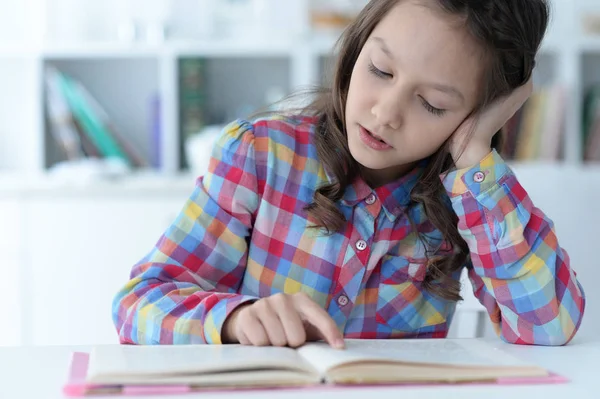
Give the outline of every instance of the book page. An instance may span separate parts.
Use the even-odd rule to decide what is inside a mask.
[[[530,366],[530,364],[520,360],[483,341],[463,339],[398,339],[394,340],[346,340],[346,349],[342,350],[334,349],[322,342],[306,344],[297,351],[322,374],[333,368],[347,363],[387,361],[410,363],[430,364],[450,366],[485,367],[507,367]]]
[[[105,385],[185,385],[197,387],[225,387],[229,386],[242,387],[262,387],[273,386],[318,384],[322,379],[319,375],[315,374],[302,373],[297,371],[280,369],[274,370],[270,369],[268,370],[255,370],[233,371],[210,374],[192,374],[129,376],[100,376],[87,381],[87,383]]]
[[[92,378],[101,378],[125,376],[165,376],[165,375],[214,373],[236,371],[264,369],[283,370],[294,370],[307,373],[315,373],[315,369],[300,357],[294,349],[273,347],[257,347],[237,345],[167,345],[161,346],[108,345],[94,347],[90,354],[90,358],[88,375]]]

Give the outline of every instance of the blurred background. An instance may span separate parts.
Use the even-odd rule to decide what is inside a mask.
[[[76,0],[0,0],[0,255],[0,345],[44,345],[117,343],[111,320],[111,299],[127,280],[131,266],[149,251],[192,191],[196,177],[204,173],[214,137],[225,123],[266,107],[298,89],[326,82],[335,54],[332,46],[342,30],[368,1],[362,0],[106,0],[99,2]],[[600,337],[599,295],[595,286],[600,277],[598,262],[600,179],[600,2],[596,0],[553,0],[553,18],[535,70],[535,94],[505,127],[507,138],[504,154],[536,205],[554,219],[556,232],[585,288],[588,300],[581,335]],[[493,334],[467,286],[451,336],[488,336]]]

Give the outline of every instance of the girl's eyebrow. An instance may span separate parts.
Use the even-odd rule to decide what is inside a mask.
[[[395,56],[394,55],[386,44],[384,39],[380,37],[372,37],[372,40],[378,42],[381,48],[381,49],[390,59],[395,60]]]
[[[465,101],[464,97],[460,91],[457,88],[443,84],[437,83],[430,83],[425,85],[428,86],[438,91],[440,91],[453,96],[457,98],[463,102]]]
[[[463,102],[466,100],[463,95],[456,87],[439,83],[430,83],[425,85],[439,91],[440,91],[457,98]],[[380,37],[374,36],[370,38],[377,42],[382,50],[391,60],[395,61],[397,59],[387,45],[384,39]]]

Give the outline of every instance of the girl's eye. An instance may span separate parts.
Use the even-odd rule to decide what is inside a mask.
[[[420,97],[423,105],[427,111],[434,115],[439,116],[443,116],[446,112],[445,110],[434,107],[430,104],[422,97]],[[369,64],[369,71],[376,76],[380,78],[388,79],[393,77],[393,75],[389,73],[384,72],[378,68],[371,62]]]
[[[442,109],[436,108],[434,107],[430,104],[423,98],[421,96],[421,99],[422,103],[426,110],[434,115],[439,116],[443,116],[446,111]]]
[[[382,71],[376,67],[375,66],[373,63],[369,63],[369,71],[379,78],[391,78],[394,76],[393,75]]]

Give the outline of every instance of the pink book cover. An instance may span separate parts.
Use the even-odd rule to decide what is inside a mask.
[[[79,397],[103,395],[133,396],[142,395],[171,395],[198,392],[200,389],[185,385],[147,386],[105,386],[90,384],[86,382],[89,359],[89,354],[82,352],[73,352],[71,359],[67,382],[63,387],[63,393],[69,397]],[[501,378],[493,382],[464,383],[466,385],[522,385],[545,384],[568,383],[568,379],[556,374],[551,374],[546,377],[529,377]],[[378,387],[403,386],[434,386],[442,387],[450,384],[439,383],[435,384],[403,384],[361,385],[313,385],[305,387],[249,388],[243,388],[249,390],[269,390],[302,389],[306,390],[313,389],[327,390],[340,389],[356,389],[367,388],[371,390]],[[204,391],[237,391],[241,389],[232,387],[220,389],[211,388],[201,389]]]

